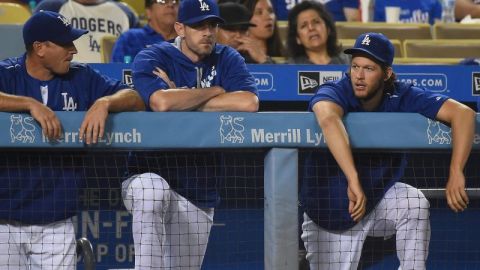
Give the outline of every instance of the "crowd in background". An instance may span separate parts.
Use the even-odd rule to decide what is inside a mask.
[[[311,1],[293,0],[217,0],[226,23],[220,26],[218,33],[218,42],[232,47],[239,51],[248,63],[267,64],[278,63],[278,57],[283,62],[295,64],[349,64],[349,58],[342,53],[342,46],[337,38],[335,22],[344,21],[368,21],[383,22],[387,20],[385,12],[387,6],[400,7],[398,23],[434,23],[441,20],[444,0],[425,0],[415,1],[393,0],[315,0]],[[80,62],[101,62],[101,39],[105,36],[114,36],[118,38],[112,50],[110,61],[130,63],[139,51],[155,43],[167,40],[173,40],[176,36],[174,25],[177,17],[179,0],[145,0],[144,10],[139,11],[119,1],[107,0],[0,0],[0,2],[15,2],[30,7],[33,13],[43,10],[55,11],[71,19],[74,26],[89,30],[89,34],[76,41],[75,44],[79,52],[73,59]],[[467,16],[474,18],[480,17],[480,0],[456,0],[455,15],[457,21]],[[280,37],[278,21],[289,24],[286,37]],[[364,6],[367,1],[370,12],[367,19],[362,18],[366,13],[360,11]],[[478,63],[473,60],[465,63]]]

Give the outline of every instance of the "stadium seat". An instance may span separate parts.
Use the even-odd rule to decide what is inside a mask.
[[[405,57],[401,58],[395,58],[394,60],[394,64],[413,65],[455,65],[459,63],[463,58],[435,58],[417,57],[413,58],[409,57]]]
[[[104,36],[101,40],[101,55],[102,63],[109,63],[111,62],[111,58],[114,45],[118,37],[116,36],[110,35],[106,35],[108,36]]]
[[[404,53],[403,52],[403,47],[401,41],[397,39],[391,39],[392,44],[394,45],[395,53],[395,57],[403,57]],[[343,49],[347,49],[353,47],[354,43],[355,43],[355,39],[339,39],[339,41],[342,45]]]
[[[285,44],[286,46],[288,34],[288,21],[278,20],[280,21],[277,21],[278,30],[280,37],[281,40],[284,46]]]
[[[120,0],[120,4],[121,3],[127,4],[136,14],[138,18],[139,17],[141,19],[145,18],[145,1],[135,0]]]
[[[30,18],[31,14],[30,10],[25,6],[19,4],[11,3],[0,2],[0,24],[22,24],[24,23]]]
[[[23,40],[23,35],[22,33],[23,25],[19,24],[0,24],[0,35],[2,38],[2,42],[0,42],[0,60],[10,57],[15,57],[19,56],[25,52],[25,48]]]
[[[367,32],[375,32],[382,33],[391,39],[397,39],[401,41],[401,42],[406,39],[432,39],[431,28],[429,24],[405,23],[394,23],[372,22],[363,23],[361,22],[336,22],[337,34],[339,39],[356,39],[360,35]]]
[[[471,24],[449,23],[437,23],[433,25],[434,37],[436,39],[478,39],[480,35],[480,23]]]
[[[480,57],[480,40],[452,40],[446,39],[424,40],[417,40],[405,40],[404,47],[405,57],[416,57],[439,58],[457,58]]]

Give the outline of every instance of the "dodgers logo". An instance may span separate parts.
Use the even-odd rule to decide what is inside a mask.
[[[210,9],[209,5],[206,3],[202,1],[204,0],[199,0],[200,6],[201,11],[209,11]]]
[[[11,121],[10,132],[11,142],[13,143],[17,141],[24,143],[34,143],[35,139],[34,130],[35,132],[35,127],[33,124],[34,119],[31,117],[25,117],[24,119],[22,115],[11,115],[10,119]]]
[[[438,144],[451,144],[452,139],[451,136],[451,130],[447,127],[440,123],[440,122],[429,119],[428,118],[428,123],[427,134],[428,142],[429,144],[433,144],[434,142]]]
[[[201,80],[201,86],[202,88],[206,88],[211,87],[212,83],[212,82],[217,74],[215,66],[212,66],[212,69],[209,75],[205,78]]]
[[[219,131],[222,145],[226,141],[233,143],[243,143],[244,139],[243,133],[245,129],[242,123],[244,119],[243,117],[233,117],[230,115],[227,116],[221,115],[220,118],[221,125]]]

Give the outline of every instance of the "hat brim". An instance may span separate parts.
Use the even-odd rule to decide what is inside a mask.
[[[249,22],[239,22],[237,23],[225,23],[220,25],[220,26],[222,29],[231,30],[241,29],[244,30],[248,30],[249,27],[256,27],[256,25]]]
[[[58,37],[51,41],[57,44],[63,45],[61,44],[67,44],[71,43],[82,36],[90,31],[87,30],[72,28],[70,32],[66,35],[59,37]]]
[[[369,51],[365,49],[361,48],[352,48],[344,50],[344,53],[347,54],[353,55],[356,54],[365,54],[380,62],[381,63],[388,65],[387,61],[373,54]]]
[[[183,24],[188,25],[193,25],[202,22],[206,20],[211,20],[216,21],[221,24],[225,23],[225,22],[221,17],[214,15],[204,15],[206,16],[202,16],[190,19],[191,20],[185,20],[183,23]]]

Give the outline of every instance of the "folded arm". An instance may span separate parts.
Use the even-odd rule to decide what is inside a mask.
[[[145,106],[137,92],[131,89],[123,89],[112,95],[99,98],[95,102],[86,113],[79,130],[81,140],[85,139],[86,144],[97,143],[99,137],[100,138],[104,136],[105,123],[109,112],[134,111],[144,110]]]
[[[200,111],[233,111],[250,112],[254,112],[258,111],[259,103],[258,97],[254,94],[250,92],[246,91],[235,91],[221,94],[210,99],[203,104],[197,109]]]
[[[55,113],[48,107],[44,105],[38,101],[30,97],[12,95],[0,92],[0,111],[15,112],[29,112],[34,119],[39,123],[42,129],[43,134],[50,139],[56,139],[60,138],[61,133],[62,129],[61,124]]]
[[[446,187],[446,192],[447,202],[451,209],[456,212],[464,210],[467,206],[469,200],[465,190],[465,177],[463,171],[471,150],[473,141],[475,125],[475,112],[468,107],[458,102],[451,99],[448,99],[442,106],[437,114],[437,120],[450,124],[452,132],[452,153],[450,166],[449,177]]]

